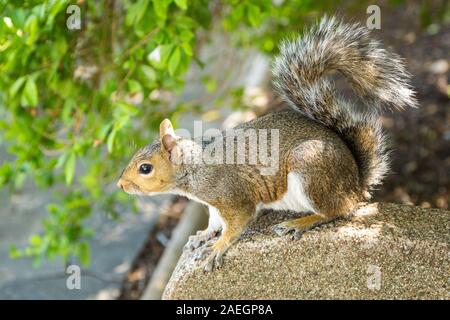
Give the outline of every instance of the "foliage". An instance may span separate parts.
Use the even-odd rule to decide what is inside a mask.
[[[340,1],[304,1],[237,0],[212,1],[202,0],[128,0],[76,1],[80,9],[82,26],[80,30],[69,30],[66,25],[68,17],[67,8],[74,1],[62,0],[32,0],[16,1],[0,0],[0,144],[12,157],[0,164],[0,187],[16,192],[29,182],[54,192],[53,203],[48,206],[48,216],[43,223],[43,233],[30,238],[29,246],[22,250],[11,247],[11,257],[34,257],[37,265],[41,258],[63,257],[65,261],[77,257],[86,265],[89,261],[89,248],[86,241],[93,231],[85,228],[85,221],[94,209],[114,215],[131,203],[131,199],[113,187],[121,169],[137,147],[151,140],[160,120],[164,117],[177,118],[184,110],[196,110],[199,106],[174,99],[183,91],[187,71],[193,64],[203,68],[207,62],[201,60],[200,49],[211,40],[214,31],[229,34],[233,45],[255,48],[269,54],[274,53],[279,39],[300,29],[303,23],[336,8]],[[217,75],[212,74],[198,81],[203,83],[208,93],[217,90]],[[228,88],[222,94],[241,94],[240,88]]]

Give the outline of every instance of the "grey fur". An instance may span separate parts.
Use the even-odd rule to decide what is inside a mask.
[[[292,108],[334,130],[346,141],[355,157],[360,171],[361,185],[369,191],[374,185],[379,184],[388,171],[389,162],[379,117],[382,107],[401,109],[407,106],[416,107],[415,93],[410,86],[410,75],[406,70],[400,57],[383,49],[380,42],[371,39],[369,30],[358,24],[345,24],[335,18],[323,17],[320,22],[294,41],[285,41],[280,47],[280,55],[275,60],[273,67],[274,83],[275,87]],[[331,70],[337,70],[345,76],[361,99],[369,107],[364,110],[355,110],[354,106],[337,98],[334,86],[326,77],[326,73]]]

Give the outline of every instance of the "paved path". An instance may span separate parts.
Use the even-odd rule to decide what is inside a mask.
[[[12,243],[20,247],[25,246],[30,235],[41,231],[41,220],[46,217],[45,205],[49,199],[48,192],[38,192],[32,189],[24,190],[21,194],[11,195],[4,189],[0,189],[0,196],[0,258],[0,299],[109,299],[114,298],[118,295],[121,282],[149,232],[156,220],[160,207],[168,201],[169,197],[160,197],[146,198],[142,203],[141,214],[125,213],[117,220],[113,220],[98,212],[93,213],[87,224],[97,231],[90,242],[91,248],[91,265],[85,270],[81,269],[81,290],[67,290],[66,285],[67,276],[61,261],[45,262],[38,268],[33,268],[31,259],[23,259],[13,260],[9,258],[9,248]]]

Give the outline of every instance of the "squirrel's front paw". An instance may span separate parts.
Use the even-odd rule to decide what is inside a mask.
[[[222,266],[223,262],[223,252],[216,250],[207,250],[211,252],[210,253],[207,258],[203,266],[204,271],[209,272],[211,272],[214,268],[218,268]]]
[[[199,248],[204,245],[210,246],[213,242],[211,240],[215,238],[217,235],[217,231],[204,230],[202,231],[198,231],[196,234],[189,237],[188,241],[184,247],[184,249],[193,250]]]
[[[223,264],[223,256],[226,251],[229,247],[224,241],[219,240],[211,247],[207,248],[202,252],[202,256],[208,255],[205,262],[203,266],[204,271],[209,272],[211,272],[214,268],[218,268],[222,266]]]

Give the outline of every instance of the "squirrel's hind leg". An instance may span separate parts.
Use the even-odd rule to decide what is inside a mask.
[[[320,225],[331,221],[335,219],[317,214],[310,215],[287,221],[282,222],[273,226],[272,229],[274,232],[280,236],[283,236],[287,234],[291,234],[291,240],[298,240],[304,232]]]
[[[288,234],[292,234],[291,240],[298,240],[304,232],[321,225],[342,218],[348,218],[352,216],[352,213],[357,204],[356,200],[351,197],[342,197],[339,201],[337,194],[334,198],[335,202],[325,202],[319,207],[316,202],[312,202],[320,209],[312,214],[291,220],[282,222],[273,226],[272,229],[275,233],[281,236]]]

